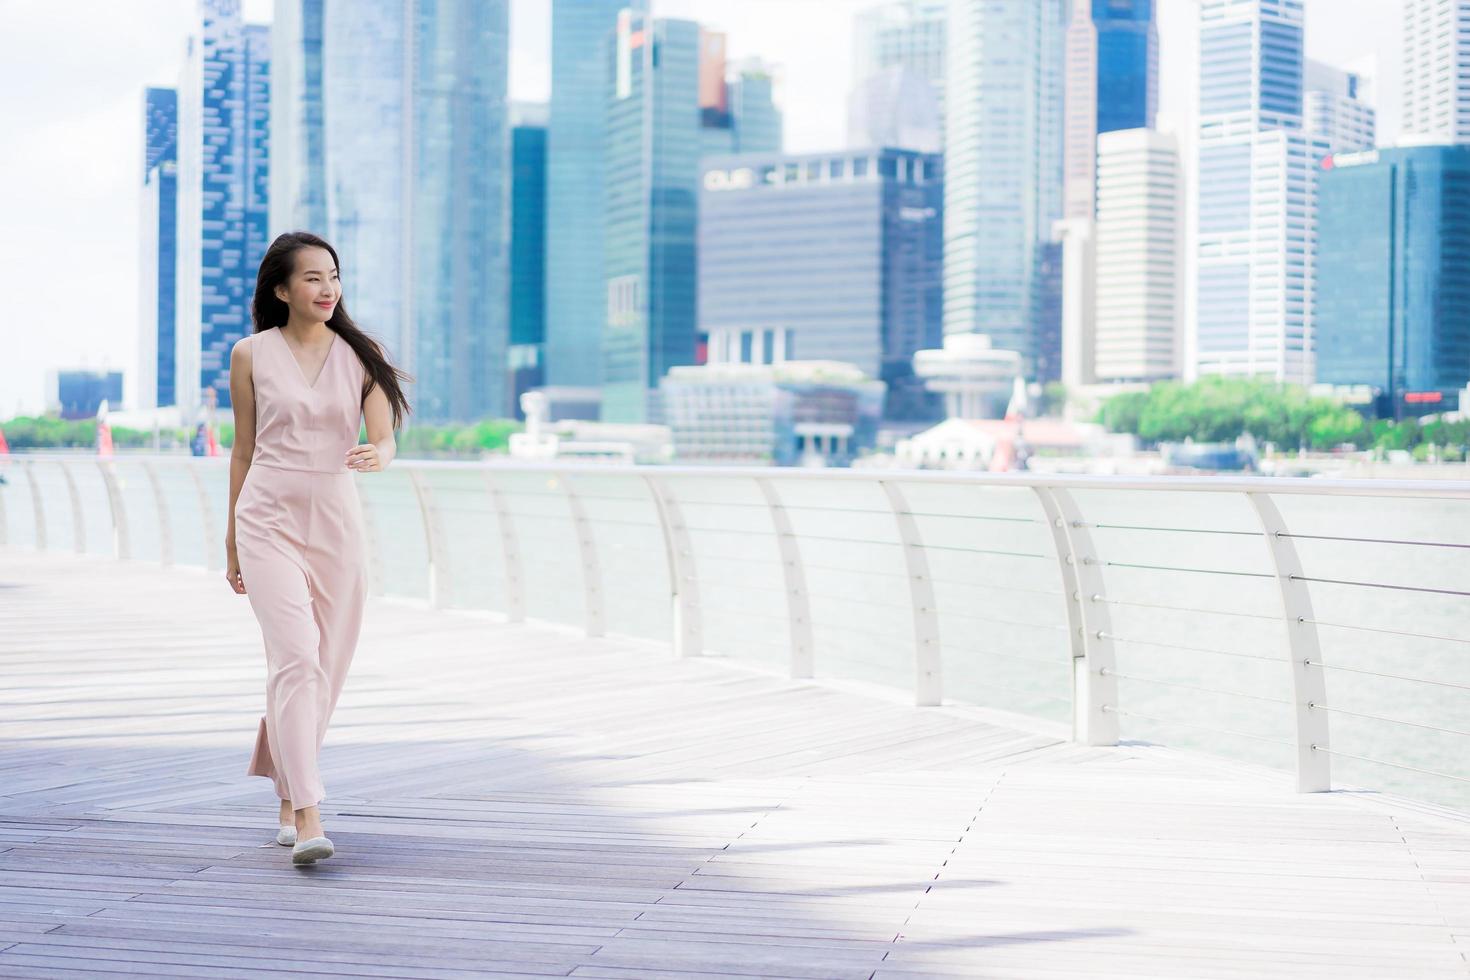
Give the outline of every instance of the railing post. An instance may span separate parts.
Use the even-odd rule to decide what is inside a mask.
[[[33,472],[34,463],[26,460],[22,465],[26,475],[32,498],[32,506],[36,529],[35,536],[35,544],[37,551],[44,551],[48,549],[44,504],[38,483]]]
[[[407,470],[420,510],[425,536],[429,570],[429,603],[435,608],[443,608],[448,605],[452,596],[452,588],[443,533],[431,489],[422,478],[417,468],[409,466]]]
[[[518,541],[508,504],[491,471],[487,469],[485,475],[487,488],[496,514],[505,573],[507,600],[507,617],[510,622],[524,622],[526,612],[525,589]]]
[[[899,487],[881,478],[878,482],[885,492],[896,521],[908,577],[915,638],[915,704],[919,706],[941,705],[942,701],[942,659],[936,600],[923,543],[915,520]]]
[[[814,676],[814,648],[809,599],[799,547],[789,516],[775,488],[766,477],[756,477],[755,482],[763,494],[770,511],[782,568],[788,611],[789,626],[791,641],[790,676],[794,678],[810,678]]]
[[[222,570],[223,566],[222,554],[223,548],[222,536],[218,537],[214,518],[211,510],[209,496],[200,469],[202,463],[191,459],[183,464],[189,473],[195,488],[201,513],[202,532],[204,536],[203,551],[203,559],[206,570]]]
[[[588,637],[599,637],[605,634],[605,619],[603,591],[594,535],[582,504],[566,471],[554,473],[567,498],[574,532],[577,539],[584,585],[585,601],[585,632]]]
[[[663,481],[645,475],[644,480],[651,494],[664,536],[668,565],[673,625],[672,636],[675,655],[679,657],[698,656],[702,651],[702,625],[699,611],[697,578],[695,573],[691,540],[676,499]]]
[[[71,510],[73,531],[74,551],[79,554],[86,554],[86,537],[85,518],[79,491],[67,460],[58,460],[57,464],[61,470],[66,483]]]
[[[117,478],[113,461],[98,459],[98,464],[108,497],[112,527],[114,554],[117,559],[131,559],[131,550],[129,526],[125,504]]]
[[[165,566],[173,564],[173,543],[166,498],[154,467],[148,460],[142,460],[141,464],[152,488],[156,506],[159,535],[160,563]]]
[[[1326,702],[1322,657],[1309,590],[1299,556],[1289,535],[1286,523],[1275,503],[1267,493],[1249,492],[1247,496],[1260,522],[1278,583],[1290,660],[1297,754],[1297,783],[1300,792],[1318,792],[1331,790],[1329,720],[1326,710],[1314,709],[1314,705]]]
[[[1117,714],[1118,691],[1116,678],[1112,674],[1116,665],[1109,612],[1104,600],[1105,592],[1101,561],[1087,525],[1070,493],[1060,486],[1039,489],[1058,548],[1064,587],[1069,593],[1069,632],[1073,635],[1074,679],[1074,739],[1088,745],[1116,745],[1120,736]],[[1080,624],[1072,619],[1074,605]],[[1080,640],[1081,660],[1075,643]],[[1063,531],[1060,538],[1055,534],[1058,527]]]

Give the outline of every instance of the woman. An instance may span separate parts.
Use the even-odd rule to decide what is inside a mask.
[[[310,864],[334,854],[332,842],[323,834],[318,805],[324,797],[317,756],[358,640],[366,593],[365,545],[354,473],[382,471],[396,455],[394,432],[408,408],[396,371],[378,344],[356,327],[341,304],[337,253],[326,241],[307,232],[279,235],[262,259],[252,306],[253,334],[238,341],[231,351],[230,386],[235,425],[231,462],[226,577],[236,593],[247,594],[261,629],[267,661],[266,706],[247,773],[271,778],[281,802],[277,843],[293,847],[293,864]],[[366,420],[367,442],[357,446],[361,421]]]

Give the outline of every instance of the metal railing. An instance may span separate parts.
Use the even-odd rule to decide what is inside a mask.
[[[678,656],[718,655],[776,667],[794,677],[841,677],[906,687],[917,705],[968,702],[1070,724],[1075,739],[1099,746],[1138,736],[1292,769],[1302,791],[1328,790],[1344,770],[1354,782],[1465,806],[1470,798],[1470,482],[1080,477],[764,468],[398,461],[383,473],[359,475],[375,593],[422,598],[435,607],[479,608],[579,626],[590,636],[621,633],[668,641]],[[222,569],[229,460],[153,455],[98,457],[19,453],[0,462],[0,544]]]

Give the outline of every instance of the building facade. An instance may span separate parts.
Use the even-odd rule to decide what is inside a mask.
[[[189,40],[178,94],[179,122],[178,249],[175,352],[175,401],[186,417],[210,406],[229,407],[229,357],[234,343],[252,330],[249,310],[259,264],[268,243],[270,154],[270,28],[242,23],[239,0],[199,0],[199,29]]]
[[[939,130],[942,135],[947,78],[948,44],[945,0],[886,0],[857,12],[853,22],[854,34],[851,88],[858,91],[870,78],[895,68],[903,68],[932,88],[934,103],[940,121]],[[862,138],[854,139],[850,136],[849,141],[854,146],[875,145]]]
[[[630,9],[620,13],[611,64],[604,162],[605,303],[602,336],[602,419],[614,422],[659,422],[658,383],[671,366],[696,364],[696,234],[700,158],[713,147],[730,145],[730,119],[725,105],[723,46],[715,47],[697,22],[682,20],[655,20]],[[702,64],[707,56],[718,59],[718,69]]]
[[[1323,162],[1319,272],[1318,382],[1339,386],[1370,386],[1376,394],[1375,413],[1393,418],[1459,409],[1459,393],[1470,381],[1470,145],[1410,147],[1334,155]]]
[[[63,419],[84,419],[96,417],[102,403],[107,402],[110,410],[116,410],[122,401],[124,380],[122,372],[102,370],[74,369],[76,370],[48,370],[46,389],[48,406],[57,410]]]
[[[140,269],[139,363],[130,407],[146,409],[175,405],[176,309],[177,272],[178,98],[173,88],[148,87],[144,93],[145,154],[141,200],[139,261]]]
[[[1062,210],[1063,0],[999,4],[986,0],[955,0],[949,8],[948,105],[946,120],[944,284],[944,332],[989,334],[996,347],[1021,352],[1028,376],[1049,379],[1060,374],[1060,250],[1051,233]]]
[[[1312,365],[1318,166],[1328,144],[1303,128],[1303,0],[1204,0],[1201,7],[1200,106],[1196,195],[1198,215],[1195,306],[1193,317],[1193,373],[1262,376],[1284,382],[1311,383]]]
[[[664,410],[673,439],[674,461],[681,464],[846,466],[875,445],[885,387],[849,363],[818,361],[788,361],[771,364],[727,363],[675,367],[660,381]]]
[[[271,162],[269,204],[269,236],[302,229],[325,236],[327,227],[324,37],[327,0],[275,0],[272,26],[272,74],[270,120]]]
[[[1098,137],[1095,310],[1092,374],[1097,382],[1138,382],[1178,377],[1182,371],[1182,315],[1184,260],[1185,198],[1179,150],[1174,136],[1146,129],[1112,131]]]
[[[610,96],[609,51],[615,36],[620,9],[644,9],[643,0],[552,0],[551,90],[547,138],[547,230],[545,380],[559,386],[595,387],[601,385],[601,335],[606,319],[603,189],[605,126]]]
[[[508,8],[505,0],[367,0],[350,6],[329,4],[323,25],[327,56],[324,68],[328,233],[342,260],[343,304],[362,327],[385,342],[397,364],[415,378],[408,386],[417,421],[470,421],[504,414],[507,404],[505,365],[509,335],[510,147],[508,85]]]
[[[1373,148],[1376,140],[1376,111],[1366,98],[1366,85],[1361,75],[1308,59],[1304,72],[1304,124],[1307,131],[1325,142],[1332,153],[1356,152]]]
[[[513,109],[510,268],[510,341],[507,356],[509,406],[507,416],[522,417],[519,401],[521,393],[544,382],[546,219],[546,107],[542,105],[514,105]]]
[[[1470,142],[1470,91],[1463,86],[1463,79],[1470,76],[1470,0],[1403,0],[1402,97],[1401,139],[1431,144],[1453,144]]]
[[[1158,102],[1158,38],[1154,0],[1072,0],[1066,35],[1065,104],[1065,215],[1069,218],[1092,218],[1095,204],[1096,142],[1100,134],[1120,130],[1154,128]]]
[[[698,304],[700,329],[708,334],[709,362],[739,361],[761,363],[798,359],[848,362],[886,385],[885,417],[896,420],[936,419],[939,405],[912,374],[915,351],[939,346],[942,336],[941,280],[944,191],[941,155],[880,148],[826,154],[748,155],[706,159],[700,202]]]

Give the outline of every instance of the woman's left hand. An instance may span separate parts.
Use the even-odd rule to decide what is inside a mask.
[[[382,469],[376,444],[365,443],[355,447],[347,452],[345,461],[349,469],[361,472],[378,471]]]

